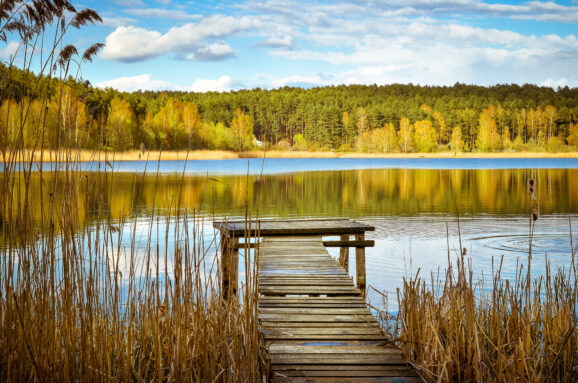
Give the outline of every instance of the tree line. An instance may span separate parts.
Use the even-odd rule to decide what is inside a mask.
[[[436,87],[398,84],[382,86],[372,85],[329,86],[307,89],[286,87],[273,90],[256,89],[219,93],[167,92],[142,91],[129,93],[94,87],[87,81],[36,78],[33,74],[1,64],[0,70],[0,145],[5,148],[21,134],[25,146],[50,148],[75,147],[90,149],[123,150],[146,148],[155,150],[218,149],[241,151],[263,146],[279,149],[378,152],[482,151],[521,150],[551,151],[574,150],[578,147],[578,88],[550,88],[531,85],[499,85],[491,87],[456,84],[451,87]],[[48,90],[49,95],[34,95],[35,88]],[[45,86],[31,88],[27,84],[46,82]]]

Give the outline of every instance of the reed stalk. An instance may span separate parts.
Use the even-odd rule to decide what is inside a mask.
[[[1,162],[0,189],[0,381],[150,381],[207,382],[260,381],[263,368],[260,354],[256,308],[255,262],[246,256],[246,278],[240,290],[243,299],[224,302],[219,285],[219,258],[214,234],[202,232],[206,218],[181,207],[180,195],[153,203],[155,209],[145,218],[129,215],[113,218],[104,206],[111,206],[114,197],[115,173],[107,153],[101,159],[106,165],[99,172],[88,174],[81,172],[79,149],[70,138],[72,134],[64,123],[67,117],[66,103],[60,102],[57,127],[59,147],[55,152],[45,152],[50,81],[54,78],[66,79],[74,65],[90,60],[102,45],[96,43],[79,56],[75,47],[64,43],[69,29],[100,21],[100,17],[92,10],[76,10],[69,1],[3,1],[0,5],[0,39],[6,43],[7,36],[20,36],[20,48],[9,64],[8,74],[16,59],[22,60],[20,67],[26,74],[36,69],[40,77],[30,75],[18,98],[19,104],[4,114],[0,123],[0,150]],[[100,201],[91,206],[82,196],[100,190]],[[13,82],[9,77],[0,89],[0,101],[4,99]],[[31,187],[30,178],[34,174],[40,177],[40,191]],[[49,171],[37,166],[36,161],[50,161]],[[36,111],[31,107],[32,98],[44,106]],[[64,92],[64,84],[60,89],[60,98]],[[140,193],[135,183],[134,194]]]

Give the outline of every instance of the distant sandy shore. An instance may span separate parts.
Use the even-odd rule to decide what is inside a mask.
[[[545,152],[503,152],[481,153],[462,153],[446,152],[424,153],[393,153],[387,154],[346,152],[348,153],[296,151],[258,151],[238,152],[211,150],[187,151],[168,151],[164,152],[154,151],[147,151],[143,154],[139,151],[111,152],[105,152],[85,150],[58,151],[44,151],[42,156],[44,161],[55,161],[58,157],[60,161],[67,158],[74,161],[81,161],[85,162],[98,160],[121,161],[132,161],[145,160],[154,161],[163,160],[167,161],[176,160],[213,160],[247,158],[372,158],[578,158],[578,152],[549,153]],[[35,152],[33,161],[40,161],[40,152]],[[31,153],[27,152],[25,158],[29,162]],[[0,154],[0,163],[5,160]]]

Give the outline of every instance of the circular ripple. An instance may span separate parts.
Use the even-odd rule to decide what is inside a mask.
[[[506,234],[504,235],[495,235],[470,238],[470,241],[474,241],[489,249],[496,250],[503,253],[528,254],[529,250],[529,234]],[[545,253],[555,255],[570,254],[571,252],[568,235],[563,233],[541,233],[533,235],[532,242],[532,253]]]

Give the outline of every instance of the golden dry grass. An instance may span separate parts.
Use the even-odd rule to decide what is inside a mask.
[[[53,161],[67,159],[73,161],[85,162],[102,160],[131,161],[145,160],[154,161],[162,160],[166,161],[189,160],[207,160],[230,159],[240,158],[235,152],[227,151],[200,150],[196,151],[146,151],[144,154],[137,150],[127,151],[112,152],[81,149],[82,150],[62,150],[60,151],[46,150],[41,153],[38,151],[25,150],[23,155],[21,151],[14,153],[7,153],[6,158],[18,162],[34,160],[35,161]],[[0,155],[0,162],[5,162],[4,157]]]
[[[247,158],[295,158],[415,158],[578,158],[578,152],[563,152],[559,153],[537,152],[502,152],[480,153],[460,153],[446,152],[424,153],[390,153],[386,154],[380,153],[338,152],[324,151],[320,152],[298,151],[251,151],[239,152],[215,150],[173,151],[147,151],[143,154],[137,150],[118,152],[95,151],[82,149],[83,150],[61,151],[44,151],[41,156],[39,152],[34,153],[33,161],[54,161],[58,158],[63,159],[65,152],[75,161],[85,162],[98,160],[135,161],[147,159],[151,161],[163,160],[167,161],[186,160],[213,160]],[[26,161],[30,161],[31,151],[25,151],[24,157],[21,152],[12,155],[8,152],[6,157],[17,162],[21,162],[23,157]],[[0,162],[5,162],[4,157],[0,156]]]
[[[403,290],[397,290],[400,309],[398,321],[399,343],[406,358],[416,365],[421,375],[431,382],[575,382],[578,378],[578,327],[577,312],[578,290],[575,257],[572,251],[572,260],[566,269],[552,273],[550,266],[546,265],[546,275],[531,279],[528,271],[518,267],[515,280],[511,280],[501,277],[501,265],[496,265],[489,291],[483,291],[483,282],[474,280],[471,261],[461,256],[455,266],[449,265],[441,280],[433,274],[429,280],[418,276],[404,280]]]

